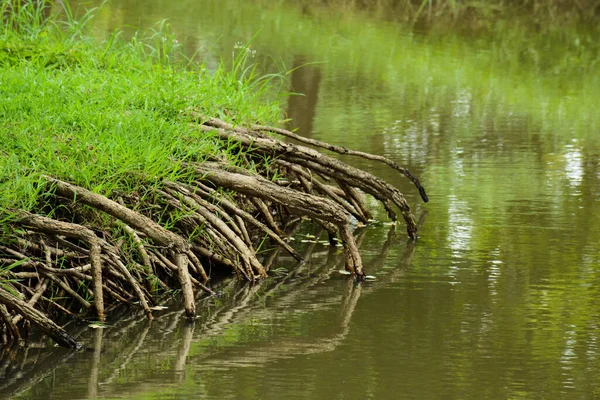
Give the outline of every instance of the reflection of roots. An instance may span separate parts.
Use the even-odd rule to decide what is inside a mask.
[[[17,353],[14,348],[0,348],[0,364],[14,373],[4,375],[0,368],[0,396],[14,397],[51,375],[58,379],[88,379],[88,397],[109,397],[115,393],[123,393],[118,377],[135,370],[138,384],[127,382],[127,392],[132,394],[147,392],[147,383],[135,362],[150,355],[157,359],[161,374],[168,376],[164,384],[180,384],[190,364],[201,365],[202,370],[261,365],[281,359],[332,351],[351,335],[350,323],[360,297],[401,279],[405,268],[410,264],[415,248],[413,241],[409,241],[395,269],[384,274],[378,274],[377,280],[361,284],[348,279],[342,292],[328,291],[326,297],[319,287],[332,278],[344,261],[336,257],[328,257],[313,265],[300,263],[282,279],[261,281],[254,285],[243,285],[234,280],[221,283],[220,291],[225,292],[217,302],[207,299],[212,305],[201,309],[204,316],[194,324],[181,324],[181,318],[185,311],[165,311],[151,322],[122,309],[116,310],[117,323],[109,329],[94,330],[89,345],[90,368],[83,371],[56,372],[57,367],[71,368],[60,359],[59,349],[31,349],[28,354]],[[301,312],[313,314],[338,310],[337,316],[331,319],[327,329],[314,335],[302,336],[281,334],[273,337],[254,336],[253,321],[262,322]],[[227,346],[207,346],[202,352],[189,354],[194,341],[202,340],[208,343],[226,335],[229,328],[243,331],[240,344],[234,341]],[[380,268],[396,240],[393,226],[380,251],[369,264],[373,270]],[[302,256],[305,260],[311,258],[312,247],[308,245]],[[359,245],[364,236],[365,230],[361,230],[356,240]],[[268,308],[262,303],[265,297],[270,298]],[[170,372],[163,370],[166,363],[172,366]],[[144,370],[151,376],[154,370]],[[170,360],[164,363],[159,360]]]
[[[163,181],[145,189],[108,197],[53,177],[46,177],[45,216],[13,209],[10,236],[0,248],[0,325],[5,341],[22,339],[23,320],[33,323],[62,346],[77,347],[78,343],[50,319],[48,315],[76,315],[93,309],[99,320],[104,320],[106,306],[119,303],[136,304],[151,318],[157,303],[155,295],[159,289],[181,288],[186,317],[192,321],[196,316],[194,292],[200,290],[210,294],[214,293],[207,285],[210,269],[226,268],[245,280],[254,282],[267,276],[269,264],[260,263],[255,251],[265,237],[270,239],[298,260],[302,258],[289,246],[284,230],[287,222],[296,216],[308,216],[327,230],[331,240],[338,234],[345,247],[345,268],[359,279],[364,277],[362,262],[350,226],[351,216],[367,224],[370,215],[357,189],[371,195],[383,203],[392,219],[396,218],[391,205],[398,207],[406,223],[409,237],[416,238],[417,224],[403,195],[395,188],[377,177],[307,147],[276,140],[262,133],[270,131],[335,151],[381,161],[397,169],[414,182],[426,201],[426,195],[418,181],[405,169],[384,158],[300,138],[288,131],[259,126],[250,129],[234,127],[216,119],[205,119],[191,112],[189,116],[202,122],[198,128],[216,136],[226,146],[235,145],[244,167],[235,167],[219,160],[183,164],[191,177],[185,182]],[[271,160],[265,167],[264,159]]]

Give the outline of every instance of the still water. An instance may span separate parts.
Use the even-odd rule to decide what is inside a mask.
[[[383,166],[352,158],[345,160],[392,182],[404,192],[422,224],[418,243],[407,243],[403,228],[380,223],[356,232],[367,272],[378,279],[357,286],[337,273],[343,264],[336,249],[302,240],[305,233],[319,233],[312,227],[303,227],[294,242],[311,261],[298,267],[282,256],[274,264],[292,272],[286,278],[251,286],[222,282],[222,297],[201,300],[202,315],[194,326],[186,326],[178,309],[168,309],[151,322],[141,316],[117,315],[108,330],[71,327],[90,350],[83,352],[32,348],[14,353],[4,351],[0,368],[0,397],[26,399],[132,398],[141,399],[335,399],[600,398],[600,112],[600,60],[598,27],[541,27],[523,17],[496,24],[460,23],[407,26],[395,10],[326,5],[319,1],[117,1],[108,2],[100,11],[95,25],[99,35],[117,29],[150,28],[167,17],[184,51],[210,67],[242,50],[237,43],[249,43],[253,59],[269,72],[292,70],[280,91],[304,94],[279,98],[290,124],[303,135],[386,156],[410,169],[426,186],[431,202],[424,204],[406,179]],[[384,211],[373,202],[379,220],[385,221]]]

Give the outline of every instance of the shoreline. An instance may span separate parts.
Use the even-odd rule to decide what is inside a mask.
[[[3,191],[1,206],[4,232],[0,249],[0,327],[3,343],[21,342],[33,325],[62,346],[80,349],[80,344],[52,320],[55,315],[94,318],[102,325],[106,308],[118,303],[142,308],[150,320],[160,307],[159,294],[180,289],[187,320],[196,318],[196,292],[215,293],[210,287],[210,271],[224,270],[250,283],[267,278],[269,267],[258,260],[257,253],[265,241],[273,242],[301,261],[284,232],[287,225],[307,216],[326,230],[331,244],[343,243],[346,271],[360,281],[366,277],[350,225],[353,218],[366,226],[372,218],[363,200],[365,193],[382,203],[393,222],[399,209],[411,240],[417,237],[417,223],[402,193],[383,180],[314,149],[322,148],[342,154],[382,162],[411,180],[426,202],[425,190],[409,171],[385,158],[303,138],[287,130],[251,123],[255,121],[273,122],[279,108],[264,101],[265,84],[248,63],[248,52],[242,49],[232,68],[222,65],[215,74],[185,60],[167,27],[145,39],[119,40],[117,35],[97,44],[86,32],[84,22],[72,20],[65,9],[67,24],[28,3],[9,14],[12,19],[0,37],[0,79],[6,82],[5,124],[0,136],[8,144],[1,159]],[[276,139],[273,135],[300,141],[302,145]],[[209,117],[224,114],[229,121]]]

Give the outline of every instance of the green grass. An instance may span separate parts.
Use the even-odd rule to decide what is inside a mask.
[[[0,14],[6,16],[0,32],[0,204],[1,210],[14,209],[37,210],[43,202],[43,175],[51,175],[106,195],[116,191],[134,193],[165,179],[185,180],[188,173],[183,164],[220,153],[233,158],[214,138],[191,127],[185,113],[188,108],[197,108],[207,115],[229,120],[234,114],[237,122],[251,121],[272,122],[279,116],[279,104],[265,101],[272,76],[258,77],[243,47],[232,64],[223,62],[217,70],[209,72],[204,66],[188,62],[166,24],[161,24],[155,29],[124,42],[117,32],[101,42],[88,35],[92,18],[92,11],[75,20],[67,6],[64,11],[45,20],[40,10],[28,5],[8,10],[8,2],[1,1]]]

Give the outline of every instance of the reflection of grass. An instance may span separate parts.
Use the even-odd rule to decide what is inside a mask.
[[[479,23],[488,21],[493,18],[507,18],[514,17],[517,13],[521,15],[526,14],[539,20],[552,22],[557,20],[564,21],[578,21],[587,19],[593,22],[597,15],[600,4],[597,0],[591,0],[582,5],[577,2],[568,2],[557,0],[530,0],[526,1],[514,0],[481,0],[477,1],[451,0],[374,0],[366,1],[346,0],[333,0],[325,3],[346,11],[366,11],[379,17],[405,21],[416,21],[420,19],[426,20],[444,18],[448,22],[463,23]],[[322,6],[323,0],[303,0],[302,5]]]
[[[402,117],[403,109],[391,109],[389,99],[398,97],[398,106],[421,104],[424,109],[445,107],[452,98],[447,97],[461,91],[469,94],[471,103],[479,106],[472,111],[484,116],[492,106],[497,113],[527,113],[543,129],[568,127],[576,136],[597,136],[594,130],[598,123],[597,105],[600,101],[600,82],[597,28],[581,29],[574,25],[560,26],[521,19],[518,23],[508,20],[490,21],[476,31],[456,30],[434,25],[427,36],[412,35],[409,27],[373,19],[372,14],[351,8],[312,7],[307,15],[288,3],[227,1],[209,2],[200,11],[191,14],[192,4],[178,8],[189,13],[184,16],[166,3],[161,9],[165,16],[178,21],[185,28],[193,17],[195,25],[203,28],[196,34],[192,28],[187,33],[202,40],[220,34],[224,49],[229,49],[238,39],[246,40],[261,31],[254,43],[260,55],[283,54],[302,54],[313,60],[325,61],[320,100],[328,106],[319,110],[328,130],[342,124],[364,126],[365,116],[385,123]],[[110,8],[121,6],[109,4],[103,15],[106,19],[119,12]],[[360,85],[360,98],[353,88]],[[285,59],[289,69],[292,59]]]
[[[405,114],[404,109],[410,107],[412,113],[416,104],[422,107],[416,111],[449,108],[449,101],[457,101],[456,93],[468,93],[468,101],[477,108],[470,110],[482,117],[493,108],[495,114],[526,113],[546,131],[550,127],[567,127],[578,136],[597,136],[593,130],[599,122],[596,104],[600,104],[600,76],[598,69],[598,50],[591,34],[550,32],[549,36],[532,36],[529,30],[515,26],[505,25],[489,36],[475,39],[446,32],[439,36],[433,35],[424,38],[405,34],[402,29],[392,24],[374,24],[349,17],[347,21],[339,23],[337,32],[319,26],[314,27],[320,34],[313,34],[312,47],[300,51],[313,51],[313,57],[327,59],[323,81],[322,94],[329,96],[324,120],[364,127],[364,117],[391,121],[403,117],[415,117]],[[349,86],[361,84],[359,99]],[[398,103],[398,108],[390,107],[390,100],[396,98]],[[357,71],[356,75],[345,73],[346,70]],[[581,43],[577,48],[572,42]]]

